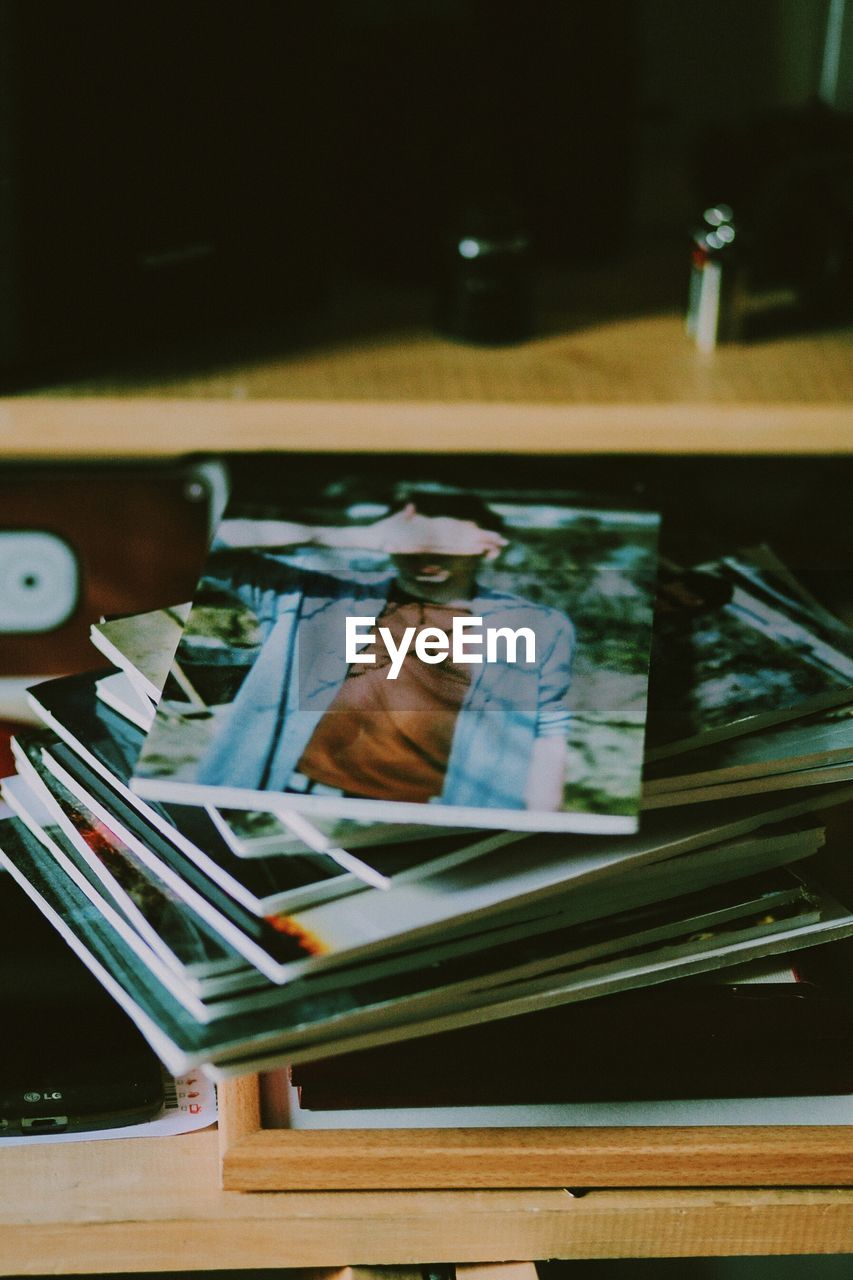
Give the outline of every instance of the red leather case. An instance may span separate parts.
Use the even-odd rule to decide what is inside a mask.
[[[15,530],[52,533],[72,548],[78,563],[79,591],[73,612],[61,625],[50,631],[0,633],[0,677],[56,674],[91,668],[98,660],[89,640],[89,626],[100,617],[146,611],[191,598],[203,563],[208,537],[213,485],[205,468],[189,463],[181,465],[39,467],[7,466],[0,471],[0,532]]]

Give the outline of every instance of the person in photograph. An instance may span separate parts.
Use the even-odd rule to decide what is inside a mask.
[[[273,520],[225,520],[218,535],[215,577],[206,579],[208,589],[231,591],[258,618],[263,644],[228,713],[227,722],[200,763],[197,780],[206,784],[417,803],[554,811],[563,808],[569,714],[567,702],[574,638],[571,622],[559,611],[480,584],[480,569],[507,546],[500,518],[475,495],[429,493],[372,524],[318,527]],[[377,641],[359,651],[359,660],[346,662],[344,641],[346,617],[372,618],[391,633],[398,648],[408,629],[434,628],[450,636],[455,618],[480,618],[484,628],[530,629],[535,636],[535,655],[504,646],[495,662],[421,661],[411,643],[393,679],[388,678],[389,651]],[[300,547],[379,553],[389,558],[387,574],[305,570],[272,556]]]

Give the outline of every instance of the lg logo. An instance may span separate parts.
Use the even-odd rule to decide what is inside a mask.
[[[42,1094],[38,1092],[25,1092],[23,1096],[25,1101],[29,1103],[35,1103],[40,1101],[59,1100],[63,1097],[61,1091],[53,1091]]]

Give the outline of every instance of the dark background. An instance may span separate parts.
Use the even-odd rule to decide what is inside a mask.
[[[707,200],[731,199],[754,166],[749,140],[737,155],[725,131],[768,111],[803,110],[817,88],[828,0],[683,0],[538,0],[526,6],[507,0],[141,0],[0,0],[0,371],[9,389],[23,389],[88,367],[198,359],[247,345],[256,352],[323,335],[325,318],[343,292],[356,312],[361,299],[417,293],[423,318],[464,339],[515,340],[536,328],[529,311],[529,280],[559,274],[570,294],[572,267],[616,259],[649,243],[672,245],[678,268],[645,282],[651,300],[682,304],[688,231]],[[497,281],[483,271],[465,286],[502,321],[493,332],[469,314],[460,317],[458,239],[471,235],[522,246],[497,259]],[[781,151],[803,145],[785,128]],[[376,321],[393,327],[394,303]]]

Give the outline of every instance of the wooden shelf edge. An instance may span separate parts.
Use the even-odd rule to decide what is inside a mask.
[[[376,1194],[377,1206],[338,1208],[335,1196],[296,1197],[276,1195],[277,1216],[252,1212],[270,1196],[239,1196],[246,1208],[239,1220],[178,1218],[161,1221],[43,1223],[35,1235],[29,1225],[4,1226],[0,1275],[147,1271],[342,1266],[347,1256],[356,1264],[400,1265],[433,1262],[511,1261],[520,1258],[681,1257],[842,1253],[853,1251],[853,1201],[830,1193],[768,1192],[757,1201],[751,1193],[716,1193],[712,1198],[685,1191],[678,1194],[599,1192],[557,1206],[531,1202],[520,1192],[517,1203],[494,1208],[440,1205],[422,1209],[415,1194]]]
[[[115,459],[172,457],[193,453],[281,451],[319,452],[738,455],[833,455],[853,452],[853,407],[846,404],[787,403],[650,403],[580,404],[355,401],[81,398],[34,397],[0,400],[0,456],[9,459]]]
[[[242,1136],[225,1150],[223,1160],[223,1188],[240,1191],[448,1189],[699,1187],[795,1186],[832,1187],[853,1185],[853,1155],[848,1127],[757,1127],[517,1129],[455,1129],[311,1131],[265,1130]]]

